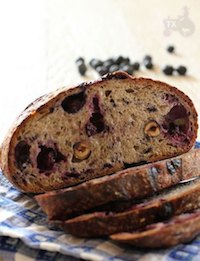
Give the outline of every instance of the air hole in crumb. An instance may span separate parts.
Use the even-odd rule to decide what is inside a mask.
[[[30,145],[28,145],[26,141],[21,141],[16,145],[15,150],[15,156],[16,164],[19,169],[23,169],[23,164],[28,162],[29,161],[30,151]]]
[[[108,97],[111,93],[113,91],[109,90],[106,90],[105,92],[105,96]]]
[[[103,167],[106,168],[112,168],[113,167],[112,164],[108,163],[105,163]]]
[[[49,110],[49,113],[53,113],[54,112],[54,108],[52,106]]]
[[[132,89],[131,89],[124,90],[128,93],[133,93],[135,91]]]
[[[152,148],[150,147],[144,150],[144,154],[148,154],[148,153],[152,152]]]
[[[86,96],[85,92],[81,92],[77,94],[74,94],[65,98],[62,102],[61,105],[65,112],[66,111],[68,113],[77,113],[84,105],[86,101]]]
[[[113,107],[117,107],[116,103],[115,103],[114,99],[110,99],[110,103],[111,103]]]
[[[147,109],[149,112],[153,112],[157,111],[157,108],[153,105],[149,105],[147,108]]]
[[[133,163],[128,163],[124,162],[124,167],[125,169],[138,166],[143,165],[147,163],[147,161],[139,161],[141,162]]]

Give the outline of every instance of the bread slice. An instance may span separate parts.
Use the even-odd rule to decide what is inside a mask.
[[[170,247],[176,245],[180,243],[185,243],[190,241],[196,237],[200,232],[200,209],[192,213],[187,213],[176,216],[165,222],[161,223],[156,223],[148,226],[140,230],[132,232],[127,232],[115,234],[110,236],[111,239],[117,241],[124,243],[130,244],[137,247],[148,248],[163,248]]]
[[[77,184],[90,179],[110,174],[129,166],[146,162],[151,162],[179,155],[188,151],[194,144],[197,133],[197,114],[191,100],[179,90],[162,82],[141,78],[134,78],[123,72],[109,74],[98,81],[81,84],[75,88],[69,89],[62,89],[40,97],[26,108],[16,121],[4,141],[2,146],[1,165],[3,172],[14,186],[25,192],[42,192],[61,188]]]
[[[83,215],[64,221],[65,222],[60,221],[60,226],[67,232],[79,237],[97,237],[121,232],[132,231],[135,229],[138,229],[152,223],[167,219],[171,217],[182,213],[191,211],[200,207],[200,178],[195,179],[197,180],[185,182],[174,186],[151,198],[149,198],[137,204],[132,204],[132,206],[122,212],[113,212],[112,210],[109,212],[96,212]],[[123,202],[119,202],[118,205],[122,204],[123,206]]]
[[[144,198],[152,195],[156,192],[178,183],[183,180],[191,178],[196,176],[200,176],[200,149],[193,149],[188,152],[177,157],[152,163],[130,168],[111,175],[91,180],[73,187],[45,193],[35,197],[37,201],[50,220],[57,219],[66,219],[70,214],[78,213],[82,211],[114,201]]]

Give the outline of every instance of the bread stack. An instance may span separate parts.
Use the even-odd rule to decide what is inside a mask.
[[[117,72],[107,75],[100,80],[94,82],[84,83],[70,89],[61,89],[39,98],[27,107],[12,126],[1,147],[1,165],[3,172],[13,185],[24,192],[42,193],[34,197],[48,217],[49,222],[55,223],[67,232],[80,237],[95,237],[108,236],[114,240],[128,243],[140,247],[166,247],[190,240],[200,233],[200,182],[200,149],[193,149],[197,133],[197,114],[191,100],[186,95],[176,88],[161,82],[143,78],[134,78],[123,72]]]

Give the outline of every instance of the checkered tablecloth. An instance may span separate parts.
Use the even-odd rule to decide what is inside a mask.
[[[105,239],[82,239],[74,237],[69,234],[65,234],[60,230],[48,226],[45,214],[39,208],[32,195],[24,194],[15,189],[0,172],[0,256],[0,260],[8,261],[13,260],[21,260],[24,256],[30,259],[26,260],[54,260],[58,261],[67,260],[75,260],[79,259],[88,260],[100,260],[118,261],[123,260],[160,261],[165,260],[170,261],[174,260],[195,261],[200,260],[200,236],[189,244],[183,244],[167,250],[151,251],[140,251],[129,246],[121,245]],[[200,142],[195,145],[200,147]]]

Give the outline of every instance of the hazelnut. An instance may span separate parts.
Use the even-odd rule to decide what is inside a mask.
[[[78,159],[79,160],[84,160],[88,158],[91,152],[90,145],[89,143],[85,141],[83,141],[75,143],[73,148],[74,152],[74,158]]]
[[[175,120],[174,119],[174,124],[178,126],[182,126],[185,125],[186,121],[185,122],[185,118],[179,118]]]
[[[159,135],[160,133],[160,128],[157,122],[152,120],[150,121],[145,125],[144,132],[145,134],[151,137],[155,137]]]

